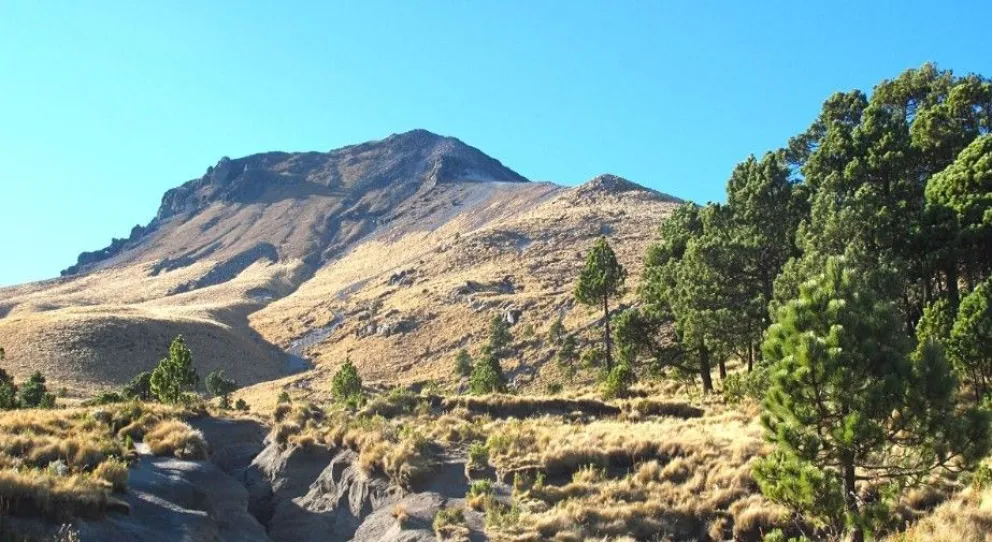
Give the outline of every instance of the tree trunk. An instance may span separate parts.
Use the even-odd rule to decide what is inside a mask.
[[[608,305],[608,297],[604,296],[603,304],[605,324],[604,328],[605,330],[605,359],[607,372],[611,371],[613,366],[612,357],[611,332],[610,325],[610,313]]]
[[[749,342],[748,346],[747,363],[747,371],[750,373],[753,369],[753,365],[755,354],[754,344]]]
[[[713,388],[710,371],[709,349],[704,344],[700,346],[699,356],[700,374],[702,382],[704,395],[712,392]]]
[[[858,499],[856,484],[855,471],[853,454],[848,453],[841,456],[841,463],[843,479],[843,487],[846,509],[853,516],[857,518],[859,514]],[[851,542],[864,542],[864,533],[860,526],[856,524],[851,531]]]
[[[720,380],[723,381],[726,379],[727,374],[726,369],[725,360],[721,357],[718,361],[718,367]]]
[[[959,304],[959,299],[958,276],[956,263],[952,262],[948,267],[946,271],[946,276],[948,297],[952,311],[956,312]]]

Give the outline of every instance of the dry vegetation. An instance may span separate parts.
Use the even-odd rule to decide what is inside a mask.
[[[189,426],[179,420],[200,414],[193,410],[137,403],[130,403],[90,409],[78,408],[58,410],[14,410],[0,413],[0,507],[12,516],[40,517],[47,520],[60,521],[75,517],[99,518],[110,508],[124,505],[113,499],[111,493],[126,491],[128,476],[128,461],[136,455],[132,443],[145,439],[154,453],[163,455],[194,456],[189,450],[205,451],[205,442]]]
[[[316,446],[357,451],[362,468],[414,490],[443,458],[463,457],[473,483],[464,506],[485,512],[487,534],[495,540],[759,540],[777,528],[790,537],[814,532],[784,507],[762,497],[750,472],[755,461],[769,451],[753,404],[727,405],[717,398],[701,400],[680,386],[669,384],[638,387],[640,398],[607,402],[587,388],[556,397],[498,395],[477,397],[422,395],[400,390],[376,395],[358,413],[349,413],[327,402],[320,406],[302,401],[278,406],[272,436],[285,446]],[[992,519],[992,492],[965,488],[962,481],[942,478],[929,486],[907,489],[896,503],[891,540],[986,541]],[[466,533],[453,508],[434,524],[441,539],[458,539]],[[492,494],[493,483],[512,487],[512,498],[497,498]]]

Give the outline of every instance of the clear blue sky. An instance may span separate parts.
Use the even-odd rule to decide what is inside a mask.
[[[135,2],[0,0],[0,285],[56,276],[80,251],[98,249],[151,219],[165,190],[200,175],[225,154],[233,157],[269,150],[325,150],[419,127],[461,138],[532,179],[576,184],[607,171],[657,189],[701,202],[722,199],[725,180],[736,161],[779,146],[810,123],[824,98],[837,89],[864,88],[931,59],[958,72],[992,73],[992,43],[989,39],[990,2],[808,2],[522,1],[268,2],[201,1]]]

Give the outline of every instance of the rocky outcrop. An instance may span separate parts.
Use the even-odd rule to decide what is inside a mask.
[[[359,466],[357,453],[350,450],[330,451],[320,447],[285,447],[272,442],[257,456],[247,471],[247,484],[251,497],[248,509],[255,511],[266,528],[268,536],[275,542],[342,542],[350,540],[369,542],[428,541],[436,539],[432,527],[433,518],[440,509],[447,506],[462,506],[467,487],[464,460],[448,460],[422,485],[409,491],[391,484],[384,478],[367,472]],[[472,517],[473,540],[484,540],[481,517]]]
[[[82,273],[131,249],[140,248],[144,239],[164,225],[189,222],[212,206],[266,205],[281,201],[293,201],[316,197],[333,203],[321,219],[318,214],[312,228],[313,238],[305,240],[309,253],[288,255],[303,258],[313,266],[338,253],[356,238],[374,229],[378,221],[414,195],[424,193],[441,184],[461,182],[528,182],[525,178],[479,150],[451,137],[445,137],[423,130],[414,130],[383,139],[324,152],[268,152],[235,159],[224,157],[201,176],[166,192],[155,216],[147,226],[136,226],[127,239],[115,239],[105,249],[81,253],[76,264],[63,271],[63,276]],[[214,216],[197,222],[200,234],[222,227],[223,218]],[[188,263],[186,259],[173,260],[170,254],[166,267]],[[284,237],[266,240],[277,245]]]
[[[127,491],[117,497],[127,504],[128,513],[113,512],[101,521],[78,522],[79,539],[84,542],[123,542],[137,540],[157,542],[198,541],[210,540],[221,542],[270,542],[263,526],[248,511],[249,495],[242,481],[245,469],[262,448],[263,430],[256,422],[207,419],[195,422],[212,444],[213,452],[209,461],[191,461],[144,455],[131,467]]]

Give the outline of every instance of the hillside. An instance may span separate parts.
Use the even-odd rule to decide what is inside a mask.
[[[202,374],[220,368],[245,385],[287,376],[315,362],[317,371],[306,376],[321,379],[348,355],[371,380],[405,381],[450,378],[450,359],[457,348],[478,346],[490,312],[508,313],[543,334],[550,313],[561,314],[570,328],[588,325],[597,316],[572,308],[570,291],[584,251],[596,235],[608,234],[635,278],[645,247],[676,200],[611,175],[600,176],[576,188],[532,182],[459,140],[419,130],[323,153],[267,153],[220,161],[202,176],[166,193],[154,219],[104,249],[86,253],[58,279],[0,289],[0,342],[7,351],[6,369],[19,378],[40,369],[56,384],[82,394],[119,385],[138,372],[152,368],[176,334],[186,335]],[[517,373],[526,381],[548,356],[537,342],[521,345]]]

